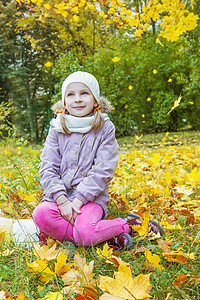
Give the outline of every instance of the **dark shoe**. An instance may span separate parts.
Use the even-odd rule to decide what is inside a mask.
[[[141,219],[144,220],[139,215],[132,213],[130,214],[128,214],[124,219],[129,225],[130,226],[132,230],[130,234],[133,236],[135,235],[133,226],[136,225],[141,225]],[[149,220],[150,233],[151,232],[152,232],[156,234],[160,234],[160,236],[164,235],[165,233],[163,229],[160,224],[153,220]],[[135,233],[137,234],[136,231]]]
[[[117,251],[118,250],[124,249],[131,250],[133,247],[133,243],[131,237],[128,233],[123,233],[115,237],[108,241],[108,243],[109,247],[110,247]]]

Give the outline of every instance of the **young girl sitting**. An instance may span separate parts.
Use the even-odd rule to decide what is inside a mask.
[[[113,177],[116,169],[119,156],[119,148],[115,136],[115,128],[107,114],[111,109],[110,103],[104,98],[100,96],[99,84],[94,76],[86,72],[77,71],[68,76],[62,86],[62,103],[58,103],[54,108],[61,105],[57,110],[57,117],[51,121],[49,133],[46,140],[41,158],[40,179],[45,191],[45,196],[41,203],[36,207],[33,213],[33,218],[40,231],[53,238],[62,241],[66,240],[75,242],[76,244],[90,246],[109,240],[111,245],[115,246],[132,248],[131,230],[130,225],[141,224],[139,217],[133,214],[124,219],[118,218],[111,220],[105,220],[108,211],[107,207],[109,200],[108,189],[108,184]],[[151,227],[153,231],[163,233],[159,225],[155,222],[151,222]]]
[[[109,241],[109,245],[113,247],[132,249],[132,241],[131,236],[134,232],[131,226],[141,224],[140,217],[134,214],[130,214],[125,218],[116,218],[112,220],[106,220],[105,218],[108,212],[109,195],[107,190],[108,184],[113,177],[117,166],[119,155],[119,148],[115,136],[115,128],[108,115],[112,107],[104,97],[100,97],[99,85],[96,79],[93,75],[86,72],[77,71],[68,76],[62,86],[62,101],[54,105],[53,109],[56,110],[57,115],[50,123],[50,128],[41,157],[41,164],[40,173],[41,183],[44,188],[45,194],[44,198],[41,202],[35,209],[33,213],[33,220],[19,220],[14,222],[13,232],[15,232],[15,243],[17,240],[26,242],[30,237],[27,232],[30,230],[35,239],[38,227],[40,231],[40,237],[48,236],[61,241],[72,241],[76,244],[89,246],[98,244],[104,241]],[[154,221],[150,221],[149,226],[152,231],[161,235],[164,233],[161,227]],[[28,227],[28,231],[25,222],[29,222]]]

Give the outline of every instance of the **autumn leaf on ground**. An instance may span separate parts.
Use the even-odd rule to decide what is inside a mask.
[[[57,258],[58,254],[59,254],[64,251],[61,249],[56,250],[56,242],[50,249],[48,246],[44,245],[42,247],[38,244],[36,243],[34,246],[34,250],[33,250],[35,255],[39,258],[48,260],[49,261]]]
[[[2,243],[6,234],[6,232],[4,231],[2,232],[0,232],[0,245]]]
[[[74,255],[74,265],[75,269],[71,269],[71,270],[67,272],[62,276],[61,277],[65,285],[69,285],[62,290],[63,293],[68,293],[72,291],[82,294],[84,285],[85,286],[91,286],[95,285],[95,280],[92,278],[94,277],[93,268],[94,261],[92,261],[88,264],[86,263],[86,259],[78,255]]]
[[[149,218],[150,216],[148,212],[146,211],[142,214],[143,219],[141,219],[142,224],[140,225],[136,225],[132,226],[133,230],[137,232],[139,236],[144,237],[146,237],[148,234],[150,229],[148,225],[149,223]]]
[[[113,250],[113,249],[109,247],[107,243],[104,244],[106,245],[104,245],[102,250],[99,248],[96,249],[96,251],[99,257],[102,258],[107,258],[112,256]]]
[[[163,251],[161,252],[166,252],[166,253],[171,251],[170,247],[169,246],[167,241],[160,239],[158,239],[157,241],[159,248]]]
[[[50,293],[40,300],[63,300],[63,295],[59,292],[52,292]]]
[[[144,275],[140,274],[137,278],[132,278],[131,268],[124,265],[120,265],[117,272],[113,273],[115,274],[115,278],[111,278],[106,276],[100,276],[100,282],[99,286],[101,290],[102,290],[113,296],[117,297],[120,299],[137,299],[139,300],[150,299],[150,295],[148,293],[150,290],[151,286],[149,282],[149,278],[150,274],[148,275]]]
[[[178,224],[174,224],[172,225],[170,224],[166,221],[162,221],[160,224],[164,227],[165,231],[166,229],[169,230],[179,230],[183,228]]]
[[[184,253],[178,249],[177,251],[172,251],[168,253],[163,253],[163,257],[170,262],[186,263],[189,260],[195,260],[195,256],[194,253],[189,253],[191,254]]]
[[[35,273],[39,276],[39,280],[43,283],[48,283],[48,282],[53,280],[54,274],[50,269],[48,266],[48,263],[46,259],[40,259],[42,260],[37,260],[32,263],[28,263],[28,261],[27,260],[28,271],[31,272]]]
[[[59,254],[57,258],[57,262],[55,262],[55,274],[58,276],[60,276],[64,274],[68,271],[70,270],[73,265],[73,263],[66,263],[67,257],[64,253],[60,253],[62,254]]]
[[[96,251],[99,257],[102,258],[106,259],[105,263],[110,263],[116,265],[117,267],[121,264],[124,264],[128,266],[129,264],[125,262],[120,258],[115,256],[116,255],[112,255],[113,253],[113,249],[109,247],[107,243],[106,243],[103,248],[102,250],[99,248],[97,248],[97,251]]]
[[[182,273],[180,274],[179,274],[175,277],[174,281],[174,285],[176,285],[180,286],[184,283],[187,282],[187,279],[189,275],[186,275]]]
[[[156,267],[161,271],[165,268],[161,265],[160,264],[160,257],[158,255],[154,254],[153,254],[147,249],[145,252],[145,256],[149,263],[151,263],[154,267],[155,269]]]
[[[177,191],[177,193],[183,194],[182,199],[188,199],[188,197],[194,193],[193,189],[188,187],[189,186],[183,185],[179,185],[181,186],[177,186],[173,188]]]
[[[84,286],[83,295],[78,294],[75,298],[77,300],[99,300],[99,297],[100,295],[97,290],[91,287],[87,286],[85,288]]]

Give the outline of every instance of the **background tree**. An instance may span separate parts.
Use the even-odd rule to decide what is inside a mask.
[[[40,141],[44,136],[51,117],[50,109],[52,96],[54,101],[60,97],[60,81],[68,75],[71,70],[90,70],[98,77],[103,91],[112,101],[115,107],[113,118],[117,125],[118,135],[130,134],[136,125],[140,130],[158,131],[168,129],[177,129],[181,127],[181,120],[179,109],[185,109],[186,115],[188,108],[191,110],[198,105],[187,104],[182,100],[179,108],[169,115],[165,114],[177,98],[183,92],[192,98],[193,94],[189,85],[194,84],[197,98],[198,92],[198,86],[194,79],[196,72],[191,71],[197,57],[196,47],[192,61],[185,65],[189,56],[185,53],[193,42],[193,37],[189,34],[180,36],[188,30],[195,32],[199,12],[196,8],[196,15],[191,12],[191,2],[185,3],[178,0],[146,1],[147,2],[135,1],[102,0],[96,1],[65,1],[19,0],[15,1],[0,1],[2,10],[0,21],[2,26],[0,42],[2,43],[1,62],[3,67],[0,79],[2,84],[1,96],[4,101],[12,100],[15,107],[15,115],[12,114],[12,119],[21,135],[30,133],[32,141]],[[190,78],[187,85],[181,81],[183,77]],[[198,115],[194,123],[198,125]],[[113,58],[119,57],[118,62]],[[173,82],[167,82],[171,78]],[[157,74],[152,73],[155,69]],[[66,64],[62,68],[62,63]],[[177,73],[173,73],[176,68]]]

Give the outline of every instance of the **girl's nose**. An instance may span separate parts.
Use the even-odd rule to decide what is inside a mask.
[[[75,98],[75,100],[73,101],[77,102],[81,102],[82,101],[80,96],[78,95],[76,95]]]

